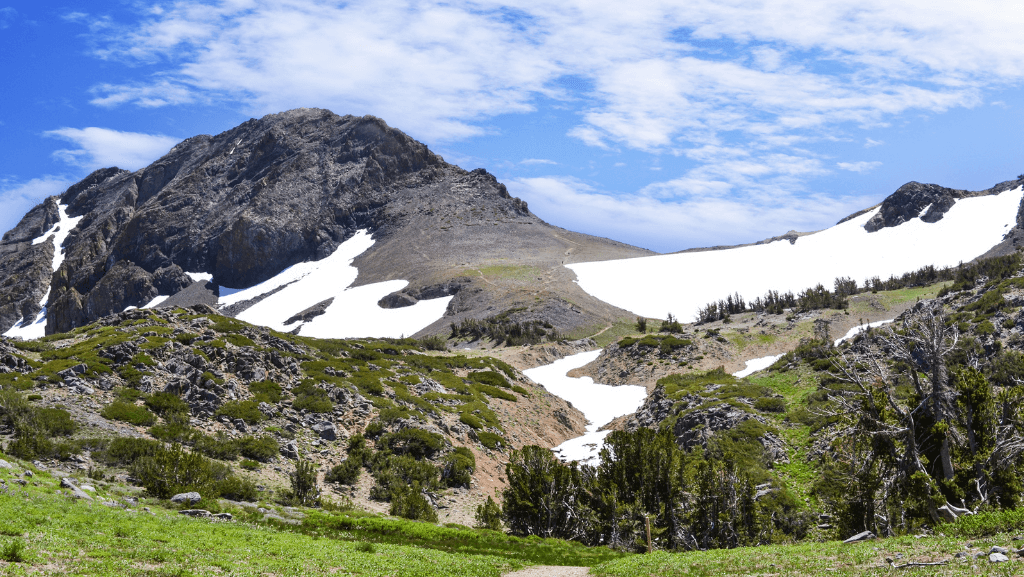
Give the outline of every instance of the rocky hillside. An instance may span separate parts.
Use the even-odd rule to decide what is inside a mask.
[[[105,468],[109,463],[89,455],[119,437],[150,439],[190,446],[194,452],[238,466],[238,458],[250,459],[264,486],[284,486],[297,458],[313,462],[321,480],[355,451],[352,438],[365,438],[372,451],[412,455],[436,468],[445,491],[433,487],[434,506],[458,522],[469,523],[475,505],[502,483],[502,466],[510,449],[530,444],[552,447],[583,432],[585,422],[580,412],[523,377],[519,371],[499,360],[430,352],[414,339],[327,341],[277,333],[215,314],[209,307],[198,305],[192,309],[170,308],[128,311],[41,341],[0,341],[0,423],[9,443],[22,443],[7,452],[46,461],[48,467]],[[47,441],[48,434],[27,432],[26,425],[5,421],[14,391],[25,391],[36,410],[65,410],[76,431],[70,441]],[[381,474],[359,476],[357,466],[353,479],[323,485],[369,509],[387,510],[387,494],[374,489]],[[470,463],[456,482],[446,482],[444,468],[462,448]]]
[[[63,332],[132,306],[141,307],[160,295],[177,297],[171,304],[216,303],[219,287],[246,288],[267,280],[293,264],[325,258],[359,230],[370,230],[376,243],[354,262],[360,272],[354,286],[399,279],[410,281],[404,291],[382,300],[382,306],[403,307],[422,299],[456,295],[435,332],[453,319],[484,316],[485,310],[541,305],[558,312],[549,319],[565,331],[602,323],[623,313],[578,290],[562,263],[645,255],[645,250],[548,226],[483,169],[468,171],[449,164],[420,143],[374,117],[339,116],[325,110],[299,109],[255,119],[215,136],[202,135],[185,140],[153,164],[134,173],[114,168],[100,170],[29,212],[0,242],[0,330],[35,321],[44,305],[46,333]],[[59,270],[50,271],[53,245],[44,234],[67,234]],[[296,303],[295,314],[318,303]],[[64,222],[59,207],[67,207]]]

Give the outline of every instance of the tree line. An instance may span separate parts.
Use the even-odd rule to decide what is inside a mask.
[[[787,308],[802,312],[825,309],[844,309],[848,307],[848,297],[859,293],[897,290],[912,287],[925,286],[944,281],[953,281],[953,285],[945,289],[941,296],[949,292],[973,288],[979,279],[1010,278],[1021,269],[1021,253],[1015,253],[1005,256],[993,257],[970,263],[961,263],[955,267],[938,267],[928,265],[899,276],[893,275],[884,280],[877,276],[867,278],[861,286],[851,277],[837,277],[830,291],[822,283],[796,294],[771,290],[762,296],[747,302],[738,292],[701,307],[697,314],[697,325],[727,319],[730,315],[748,312],[764,312],[770,314],[782,314]]]

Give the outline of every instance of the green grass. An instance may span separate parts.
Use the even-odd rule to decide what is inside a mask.
[[[949,537],[930,537],[922,539],[908,536],[846,545],[839,541],[676,553],[655,552],[649,555],[637,555],[606,563],[591,569],[591,574],[609,577],[652,577],[742,575],[800,576],[813,575],[848,576],[905,574],[922,575],[1020,575],[1022,563],[1015,558],[1007,563],[992,564],[986,559],[952,559],[956,552],[965,550],[965,540]],[[908,573],[896,573],[884,559],[903,555],[896,563],[952,560],[948,565],[907,569]],[[1012,548],[1011,535],[1003,534],[995,538],[972,542],[976,547],[968,552],[986,551],[994,544]]]
[[[0,559],[0,573],[7,575],[209,575],[213,574],[298,576],[303,575],[420,576],[426,577],[497,576],[530,564],[594,565],[624,556],[606,548],[589,548],[576,543],[551,539],[513,537],[499,532],[456,525],[440,526],[354,512],[305,511],[307,516],[299,527],[263,522],[260,513],[218,505],[235,516],[235,522],[218,522],[185,518],[156,499],[143,498],[134,512],[100,505],[103,500],[117,500],[134,490],[113,483],[87,481],[97,487],[94,502],[76,501],[58,493],[59,479],[38,472],[27,487],[13,485],[14,471],[0,469],[0,477],[13,486],[0,501],[0,551],[11,547],[13,563]],[[24,465],[0,453],[20,470]],[[153,515],[141,511],[142,505],[151,508]]]
[[[754,345],[767,345],[772,343],[779,339],[777,335],[758,333],[737,333],[739,332],[725,335],[728,340],[736,347],[738,351],[743,351],[747,346]]]

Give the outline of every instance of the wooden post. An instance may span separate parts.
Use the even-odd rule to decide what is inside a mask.
[[[647,553],[651,553],[652,551],[651,533],[650,522],[650,517],[645,515],[646,527],[647,549]]]

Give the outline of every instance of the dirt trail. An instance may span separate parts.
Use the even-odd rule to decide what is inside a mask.
[[[532,566],[510,573],[505,574],[503,577],[580,577],[589,575],[589,567],[561,566]]]

